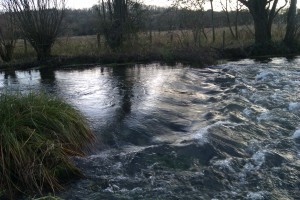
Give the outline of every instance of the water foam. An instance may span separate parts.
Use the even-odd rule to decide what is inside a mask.
[[[211,125],[209,125],[200,129],[193,135],[193,139],[201,140],[200,139],[203,141],[208,142],[206,137],[209,132],[209,128],[210,129],[217,126],[223,126],[232,127],[230,128],[237,126],[238,124],[227,121],[219,121]]]
[[[261,200],[265,199],[264,196],[264,192],[260,191],[258,192],[248,192],[247,197],[247,199],[252,200]]]
[[[268,79],[269,78],[274,76],[274,73],[265,71],[260,72],[257,76],[256,74],[255,80],[258,81],[264,81]]]
[[[235,173],[235,171],[232,167],[231,164],[232,166],[232,158],[228,158],[228,159],[221,160],[217,160],[213,165],[218,167],[222,169],[228,169],[230,172]]]
[[[265,119],[265,121],[273,119],[272,118],[272,117],[269,111],[265,112],[264,112],[260,114],[257,118],[258,122],[264,121]]]
[[[253,155],[251,159],[252,161],[253,162],[249,162],[245,164],[244,169],[245,170],[244,173],[250,172],[253,171],[260,169],[260,167],[264,164],[265,160],[265,153],[263,151],[259,151],[257,152]],[[243,174],[242,177],[245,177],[245,174]]]
[[[246,108],[243,110],[243,114],[249,117],[252,113],[252,110],[248,108]]]
[[[263,152],[259,151],[255,153],[252,157],[252,158],[254,161],[256,165],[260,167],[265,161],[265,153]]]
[[[289,111],[295,111],[300,110],[300,103],[298,102],[292,102],[288,104],[290,105],[288,107]]]
[[[300,138],[300,129],[299,129],[295,131],[292,137],[293,139],[297,139]]]

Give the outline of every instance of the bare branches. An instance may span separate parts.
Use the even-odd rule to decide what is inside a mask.
[[[111,48],[115,49],[119,48],[122,44],[124,39],[125,31],[125,25],[127,21],[127,14],[128,5],[127,1],[123,0],[105,0],[107,1],[102,0],[99,11],[100,15],[101,24],[106,41]]]
[[[5,0],[7,4],[15,14],[16,19],[24,37],[29,41],[37,53],[39,61],[40,60],[50,56],[51,52],[51,48],[53,44],[58,36],[60,32],[60,27],[62,20],[64,16],[65,4],[65,0]]]
[[[112,50],[116,50],[122,46],[124,41],[130,38],[131,35],[136,33],[140,27],[141,21],[143,16],[141,11],[142,9],[141,5],[139,1],[125,0],[101,0],[99,7],[99,12],[101,23],[102,33],[103,33],[107,43]]]
[[[224,5],[224,0],[220,0],[220,3],[223,11],[225,12],[229,29],[231,34],[233,38],[238,39],[238,20],[239,14],[243,6],[238,0],[234,0],[235,1],[236,1],[234,5],[236,6],[232,6],[233,4],[233,0],[226,0]],[[233,30],[232,25],[232,24],[229,12],[235,12],[235,17],[234,22],[235,30]]]
[[[173,2],[173,6],[179,8],[187,9],[198,10],[204,11],[204,7],[205,3],[207,0],[174,0]]]

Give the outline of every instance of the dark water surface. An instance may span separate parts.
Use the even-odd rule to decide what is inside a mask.
[[[92,68],[81,70],[68,69],[19,71],[14,73],[0,73],[0,91],[15,90],[24,92],[33,91],[45,91],[63,98],[81,110],[87,117],[98,139],[93,145],[94,150],[83,158],[73,158],[77,165],[87,177],[67,186],[66,190],[56,195],[66,199],[223,199],[300,199],[300,155],[299,151],[300,141],[300,58],[289,60],[282,58],[274,58],[264,62],[244,60],[201,69],[178,65],[174,67],[156,64],[110,67],[96,66]]]

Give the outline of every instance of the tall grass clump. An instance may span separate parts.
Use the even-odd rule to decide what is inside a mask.
[[[0,97],[0,183],[0,189],[6,198],[14,199],[16,194],[26,194],[37,193],[41,194],[45,191],[50,190],[54,191],[62,189],[62,183],[70,178],[76,177],[80,176],[80,172],[72,162],[69,156],[80,156],[84,155],[84,147],[93,139],[93,135],[90,130],[83,115],[78,111],[68,104],[56,98],[50,97],[44,94],[37,94],[31,93],[26,95],[16,94],[1,94]]]

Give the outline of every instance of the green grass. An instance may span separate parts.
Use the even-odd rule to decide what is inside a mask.
[[[76,109],[64,102],[58,99],[50,97],[44,94],[37,94],[31,93],[26,95],[16,94],[2,94],[0,97],[0,144],[0,187],[6,197],[13,199],[15,193],[32,194],[37,193],[41,194],[45,191],[50,190],[54,191],[62,189],[62,182],[73,177],[80,176],[80,172],[71,161],[70,156],[80,156],[84,155],[83,148],[94,138],[83,116]]]

